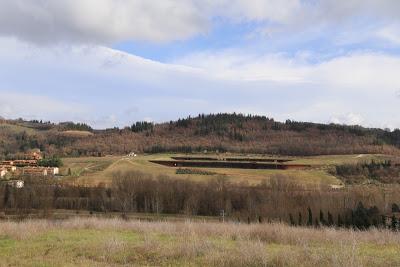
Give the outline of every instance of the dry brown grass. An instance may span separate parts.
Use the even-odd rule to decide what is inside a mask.
[[[17,253],[19,243],[32,257],[47,247],[57,246],[59,251],[75,265],[120,266],[140,265],[155,266],[304,266],[383,266],[398,266],[400,262],[398,252],[400,248],[400,234],[386,230],[378,229],[363,232],[350,230],[328,228],[316,229],[290,227],[283,224],[255,224],[251,225],[227,223],[185,222],[160,222],[126,221],[119,219],[88,219],[77,218],[63,221],[36,220],[20,222],[0,222],[0,248],[4,240],[13,241],[14,247],[9,248]],[[7,265],[12,261],[13,253],[2,255],[0,249],[0,266]],[[51,263],[66,264],[71,262],[63,262],[62,258],[53,259],[51,252],[44,259]],[[21,265],[30,266],[29,262],[20,262]]]
[[[114,173],[118,171],[138,171],[155,176],[164,175],[178,179],[189,179],[195,181],[209,181],[219,175],[227,176],[233,183],[239,183],[246,182],[253,185],[259,184],[264,181],[271,179],[271,177],[281,174],[291,177],[297,182],[306,185],[313,186],[323,184],[340,184],[339,180],[324,170],[319,168],[314,168],[306,170],[272,170],[262,169],[210,168],[196,168],[196,169],[207,172],[215,173],[215,175],[187,174],[188,175],[176,174],[176,168],[169,167],[149,162],[151,160],[170,160],[172,156],[184,156],[179,154],[156,154],[152,155],[140,155],[134,158],[118,157],[96,157],[74,158],[64,158],[64,167],[60,170],[65,176],[70,168],[75,176],[76,182],[80,184],[90,184],[95,185],[99,183],[110,184]],[[318,163],[318,159],[313,158],[310,162]],[[104,161],[109,161],[110,165],[104,165]],[[95,166],[107,166],[103,169],[99,168]],[[217,155],[210,155],[211,157]]]
[[[386,229],[372,229],[368,231],[360,231],[349,229],[321,228],[320,229],[301,227],[291,227],[284,224],[277,223],[265,224],[242,224],[232,223],[198,222],[189,221],[183,222],[151,222],[136,220],[132,221],[128,221],[117,218],[108,219],[94,218],[74,218],[67,220],[60,221],[40,220],[27,220],[20,222],[8,221],[0,222],[0,236],[9,236],[18,240],[24,240],[48,231],[61,229],[70,230],[86,229],[105,230],[130,230],[144,234],[157,233],[174,236],[197,237],[215,237],[237,241],[258,241],[266,243],[277,243],[291,245],[301,245],[318,242],[335,244],[339,241],[345,244],[353,244],[354,241],[368,243],[373,243],[379,245],[400,245],[400,234]]]

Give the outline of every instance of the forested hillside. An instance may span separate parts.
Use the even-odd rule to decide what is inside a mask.
[[[371,153],[398,153],[400,146],[400,130],[389,131],[380,129],[372,129],[359,126],[349,126],[334,124],[320,124],[294,121],[278,122],[273,119],[262,116],[256,116],[237,114],[214,114],[210,115],[201,115],[164,123],[156,124],[145,122],[137,122],[131,126],[122,129],[118,128],[102,130],[93,130],[89,125],[69,122],[57,124],[39,121],[7,120],[0,121],[0,154],[2,158],[20,153],[33,148],[39,148],[48,155],[73,156],[115,154],[126,154],[132,151],[139,152],[201,152],[206,151],[260,153],[304,156],[309,155]]]

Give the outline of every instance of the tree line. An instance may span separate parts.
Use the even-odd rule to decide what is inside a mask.
[[[7,212],[23,212],[28,213],[33,210],[43,210],[50,211],[55,209],[86,210],[96,212],[118,212],[122,214],[130,212],[162,214],[180,214],[206,216],[219,216],[222,210],[230,221],[250,222],[283,221],[295,225],[352,227],[360,229],[366,229],[373,226],[383,227],[391,214],[399,210],[400,197],[397,193],[399,188],[385,188],[352,187],[342,190],[336,190],[320,187],[313,189],[306,189],[299,185],[292,182],[290,177],[280,176],[255,186],[231,183],[226,177],[218,177],[207,182],[197,182],[181,179],[175,179],[165,176],[156,177],[138,172],[121,172],[115,174],[111,185],[94,187],[74,186],[57,183],[53,180],[39,179],[26,177],[24,188],[19,189],[6,185],[0,186],[0,209]],[[393,222],[398,226],[397,217]]]
[[[54,127],[49,130],[22,130],[25,128],[1,127],[0,136],[0,158],[37,148],[49,155],[68,156],[84,156],[98,153],[105,154],[125,154],[132,151],[153,153],[162,152],[185,151],[190,152],[197,151],[201,148],[208,148],[212,151],[225,151],[243,153],[259,153],[301,156],[338,154],[397,153],[400,146],[400,130],[391,131],[380,129],[372,129],[359,126],[349,126],[334,124],[321,124],[288,120],[284,122],[279,122],[267,117],[238,114],[201,114],[196,117],[190,117],[167,123],[154,124],[149,122],[137,122],[130,126],[122,129],[93,130],[86,124],[63,123],[59,125],[46,124],[46,127]],[[84,130],[91,131],[94,135],[86,136],[69,136],[61,133],[65,130]],[[18,126],[27,126],[22,122],[13,122]]]
[[[346,164],[335,166],[335,169],[330,173],[340,178],[347,184],[359,184],[364,183],[369,181],[387,184],[396,184],[400,183],[400,164],[394,163],[390,160],[380,161],[376,161],[372,160],[371,162],[367,162],[354,164]]]

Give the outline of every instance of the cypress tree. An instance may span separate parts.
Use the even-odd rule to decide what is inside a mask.
[[[397,225],[398,223],[396,218],[394,214],[393,213],[391,220],[391,228],[394,232],[397,228]]]
[[[307,226],[312,226],[313,224],[313,219],[312,212],[310,207],[308,207],[308,219]]]
[[[334,224],[333,218],[332,214],[328,211],[328,224],[329,226],[333,226]]]
[[[392,212],[400,212],[400,210],[399,206],[395,203],[393,203],[392,206]]]
[[[320,210],[320,214],[319,218],[321,225],[326,225],[327,224],[324,218],[324,215],[322,210]]]
[[[338,216],[338,221],[337,225],[340,227],[344,226],[343,225],[343,221],[339,213]]]
[[[345,219],[344,223],[346,228],[349,228],[352,224],[351,225],[351,220],[349,215],[347,212],[345,215]]]
[[[299,212],[298,217],[298,225],[301,226],[302,226],[302,216],[301,212]]]
[[[295,224],[295,222],[293,217],[291,213],[289,213],[289,217],[290,223],[293,227]]]
[[[370,220],[371,218],[370,217],[369,210],[365,208],[361,202],[360,201],[355,211],[354,213],[353,211],[354,219],[353,224],[356,228],[361,229],[368,229],[371,225]]]
[[[385,228],[387,227],[387,223],[386,216],[384,215],[382,215],[381,218],[382,227]]]

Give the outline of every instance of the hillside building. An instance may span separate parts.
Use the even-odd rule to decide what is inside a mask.
[[[38,165],[38,164],[37,160],[14,160],[13,163],[14,166],[23,167],[28,167],[26,166],[34,167]]]
[[[59,168],[57,167],[48,167],[47,170],[47,174],[50,175],[58,175],[59,173]]]
[[[9,172],[15,172],[17,169],[17,167],[12,165],[0,165],[0,169],[5,169]]]
[[[21,168],[21,173],[22,175],[39,176],[47,176],[48,174],[48,169],[43,167],[24,167],[26,168]]]
[[[8,171],[4,168],[0,168],[0,178],[4,178]]]
[[[7,186],[8,185],[15,188],[23,188],[24,186],[24,181],[22,180],[11,180],[7,182]]]
[[[41,153],[39,149],[38,151],[35,151],[31,153],[30,158],[31,159],[35,160],[37,161],[42,159],[43,158]]]

